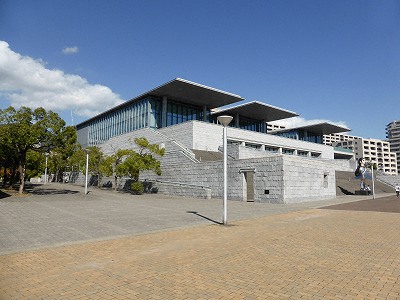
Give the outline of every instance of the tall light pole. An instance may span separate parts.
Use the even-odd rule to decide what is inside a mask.
[[[85,190],[84,194],[87,195],[88,193],[88,174],[89,158],[89,154],[90,150],[89,149],[85,149],[86,155],[86,168],[85,185]]]
[[[46,152],[45,155],[46,159],[45,160],[45,178],[44,183],[46,184],[48,181],[47,176],[48,160],[49,153]]]
[[[372,179],[372,191],[373,199],[375,199],[375,185],[374,180],[375,182],[374,173],[374,164],[371,163],[371,173],[372,177],[371,175]]]
[[[216,118],[218,119],[218,120],[223,126],[223,176],[224,185],[223,196],[223,210],[222,217],[223,225],[227,225],[227,127],[234,117],[230,116],[220,116]]]

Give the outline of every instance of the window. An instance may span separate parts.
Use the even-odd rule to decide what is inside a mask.
[[[265,151],[272,152],[273,153],[277,153],[278,152],[278,148],[275,147],[265,146]]]
[[[124,107],[100,118],[93,120],[89,126],[89,145],[92,146],[97,145],[117,135],[126,133],[138,129],[149,126],[149,107],[150,109],[149,99],[146,98],[129,106]],[[157,104],[155,110],[150,113],[150,116],[154,116],[153,119],[154,120],[153,124],[157,124],[155,120],[161,120],[161,114],[159,109],[160,105],[159,103],[157,108]]]
[[[294,150],[292,149],[287,149],[283,148],[282,151],[283,154],[293,155],[294,154]]]
[[[168,101],[167,110],[167,126],[169,126],[182,123],[186,121],[195,120],[202,120],[202,111],[194,107],[182,104],[176,103],[172,101]],[[205,113],[208,115],[209,112]]]
[[[308,157],[306,156],[308,156],[308,152],[306,151],[304,151],[298,150],[298,156]]]

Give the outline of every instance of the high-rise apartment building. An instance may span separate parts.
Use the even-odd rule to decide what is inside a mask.
[[[386,126],[386,137],[388,142],[390,143],[391,151],[396,153],[396,154],[399,159],[400,155],[400,121],[393,121]],[[397,170],[400,175],[400,161],[398,158],[397,163]]]
[[[267,131],[268,133],[278,130],[285,129],[285,126],[276,124],[267,123]]]
[[[346,141],[336,142],[332,146],[353,150],[356,160],[362,157],[366,159],[366,161],[376,164],[377,168],[385,174],[390,175],[398,175],[397,166],[397,157],[396,153],[392,152],[389,142],[376,139],[369,139],[353,136],[355,137],[348,136]]]
[[[340,133],[332,133],[334,134],[324,135],[323,138],[323,143],[326,145],[331,146],[338,142],[341,142],[355,139],[356,138],[360,138],[360,137],[349,135],[344,134]]]

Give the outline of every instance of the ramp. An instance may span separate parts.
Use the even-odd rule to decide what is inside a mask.
[[[353,172],[337,171],[335,172],[336,178],[336,190],[337,196],[346,195],[354,195],[356,190],[360,190],[360,180],[356,179]],[[393,193],[393,188],[390,186],[379,181],[375,180],[375,194],[389,193]],[[366,183],[372,189],[372,179],[366,179]]]

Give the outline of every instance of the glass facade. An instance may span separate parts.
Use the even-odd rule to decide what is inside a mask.
[[[169,126],[193,120],[203,120],[203,111],[197,107],[187,105],[175,102],[168,100],[167,109],[167,120],[166,124]],[[209,111],[206,112],[206,121],[210,120],[209,119]]]
[[[88,144],[92,146],[100,144],[115,136],[123,134],[131,131],[149,126],[149,109],[151,109],[151,103],[150,99],[143,99],[143,100],[114,111],[95,120],[90,123],[88,133]]]
[[[88,146],[94,146],[103,143],[112,137],[116,136],[139,129],[148,127],[153,128],[161,128],[163,119],[162,106],[162,99],[154,97],[148,97],[129,105],[113,111],[92,121],[88,127]],[[187,105],[168,100],[167,104],[166,121],[167,126],[178,124],[188,121],[195,120],[203,120],[203,110],[197,107]],[[210,111],[206,111],[206,120],[209,120]]]
[[[247,118],[240,116],[239,121],[239,126],[238,128],[257,132],[261,132],[264,133],[266,126],[264,122]],[[236,122],[235,116],[228,126],[236,128]],[[218,123],[217,118],[218,117],[213,117],[212,122],[216,124]]]
[[[323,142],[323,138],[321,135],[317,135],[312,133],[308,131],[302,130],[292,130],[294,131],[289,131],[275,134],[278,136],[305,141],[315,143],[322,144]]]
[[[158,99],[154,98],[149,98],[149,106],[150,110],[149,117],[149,127],[154,128],[161,128],[162,126],[162,103],[163,102]]]
[[[239,128],[242,129],[249,130],[257,132],[263,132],[263,122],[242,117],[240,117],[239,120]],[[233,125],[234,127],[234,123],[232,121]]]

